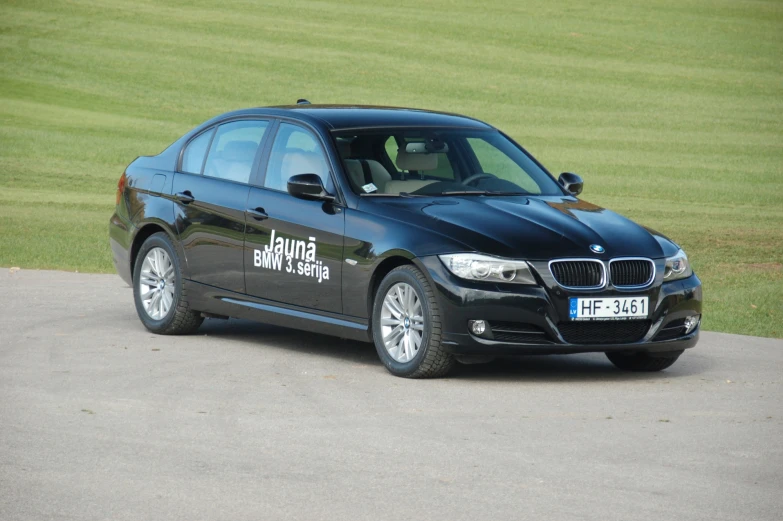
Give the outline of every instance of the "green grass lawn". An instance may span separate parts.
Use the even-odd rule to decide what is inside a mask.
[[[314,102],[398,105],[453,111],[485,119],[511,134],[554,172],[575,171],[586,179],[585,199],[611,208],[669,235],[684,246],[705,286],[705,329],[768,336],[783,336],[783,2],[725,0],[620,2],[548,1],[287,1],[171,1],[58,1],[2,0],[0,14],[0,265],[90,271],[112,271],[106,231],[117,181],[125,166],[138,155],[155,154],[199,122],[230,109],[292,102],[303,96]]]

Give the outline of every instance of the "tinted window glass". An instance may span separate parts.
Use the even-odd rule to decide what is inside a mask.
[[[386,140],[385,145],[386,153],[393,164],[396,163],[398,152],[398,145],[394,136],[391,136]]]
[[[518,164],[502,151],[483,139],[479,138],[466,138],[472,149],[484,173],[490,173],[501,179],[512,182],[526,191],[532,194],[537,194],[541,193],[541,189],[531,176]],[[540,170],[528,158],[524,158],[529,164],[537,170]]]
[[[248,182],[256,153],[268,125],[267,121],[237,121],[218,126],[204,169],[204,175],[244,183]]]
[[[319,175],[327,191],[334,194],[333,187],[325,155],[318,139],[309,131],[301,127],[286,123],[281,123],[271,152],[264,183],[265,187],[286,192],[288,179],[292,176],[305,173],[313,173]]]
[[[200,174],[201,170],[209,143],[214,130],[210,130],[197,137],[188,144],[183,154],[181,171],[194,174]]]
[[[417,195],[465,195],[466,191],[473,195],[563,195],[562,191],[556,181],[519,147],[499,132],[495,131],[442,128],[425,129],[417,128],[401,128],[392,130],[338,131],[334,133],[337,142],[351,143],[354,152],[362,152],[361,158],[384,163],[387,154],[393,159],[396,170],[388,169],[386,183],[375,182],[377,189],[372,191],[373,195],[397,196],[401,193]],[[343,156],[344,166],[354,191],[362,196],[368,193],[362,188],[364,180],[361,169]],[[396,142],[406,145],[397,151]],[[363,144],[382,146],[356,146]]]
[[[446,153],[437,153],[433,154],[427,154],[436,156],[435,168],[420,172],[420,175],[436,178],[441,178],[445,180],[454,180],[456,176]],[[411,143],[419,143],[424,144],[424,139],[417,137],[410,138],[406,137],[404,140],[406,144]]]

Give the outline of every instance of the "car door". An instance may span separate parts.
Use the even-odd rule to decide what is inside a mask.
[[[185,252],[189,279],[236,292],[245,292],[243,251],[245,226],[245,213],[250,188],[248,182],[260,155],[261,144],[270,122],[265,120],[236,120],[213,127],[192,139],[183,151],[180,168],[174,179],[173,193],[177,203],[176,210],[177,231]]]
[[[340,204],[294,198],[287,191],[287,181],[291,176],[304,173],[314,173],[320,176],[327,191],[334,194],[335,189],[323,143],[311,130],[292,123],[282,122],[278,127],[268,158],[262,187],[251,187],[248,202],[247,224],[245,238],[245,281],[248,294],[260,298],[322,311],[342,313],[341,287],[344,214]]]

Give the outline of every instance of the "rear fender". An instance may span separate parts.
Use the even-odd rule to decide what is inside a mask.
[[[142,245],[147,238],[153,234],[161,231],[167,234],[180,259],[182,259],[181,267],[183,278],[189,278],[187,262],[187,257],[184,250],[181,245],[173,223],[170,219],[164,219],[158,216],[147,217],[136,224],[130,254],[131,274],[135,266],[136,257]],[[168,215],[173,218],[173,203],[169,200]],[[146,207],[143,213],[147,213]]]

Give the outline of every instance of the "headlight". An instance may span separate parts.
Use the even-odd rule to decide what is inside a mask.
[[[440,255],[439,257],[449,271],[458,277],[469,280],[521,284],[537,284],[527,263],[523,261],[504,259],[477,254],[465,254]]]
[[[681,248],[674,256],[667,258],[664,273],[664,282],[672,281],[687,278],[691,276],[693,272],[687,257],[684,251]]]

